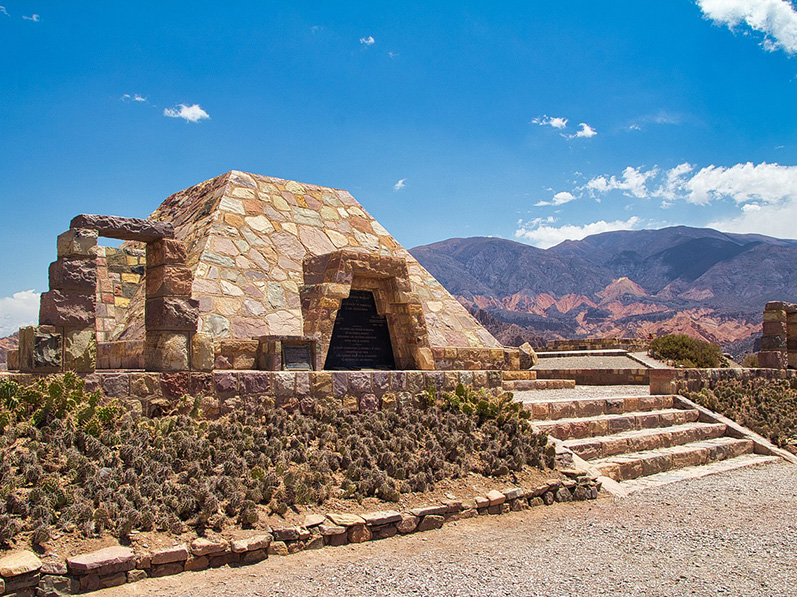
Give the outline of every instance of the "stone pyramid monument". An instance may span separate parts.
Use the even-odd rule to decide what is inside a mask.
[[[516,370],[519,365],[518,349],[506,349],[469,314],[347,191],[233,171],[171,195],[145,220],[80,215],[72,221],[69,239],[93,234],[128,240],[118,249],[98,247],[75,255],[85,263],[96,254],[96,329],[98,368],[167,370],[256,369],[277,370],[304,365],[310,369]],[[67,304],[69,297],[54,289],[51,275],[51,292],[43,294],[41,324],[62,325],[54,300]],[[59,262],[73,258],[62,251],[59,237]]]

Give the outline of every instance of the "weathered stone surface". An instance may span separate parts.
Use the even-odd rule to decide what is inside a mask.
[[[228,547],[228,542],[222,538],[216,538],[198,537],[191,542],[190,547],[190,552],[195,556],[204,556],[224,552]]]
[[[167,297],[147,298],[145,312],[145,325],[147,330],[166,331],[196,331],[199,312],[199,304],[197,300],[185,298]]]
[[[159,564],[153,564],[150,571],[150,576],[154,578],[179,574],[184,571],[184,560],[179,562],[174,562]]]
[[[97,267],[94,259],[90,259],[70,257],[63,257],[50,264],[49,271],[49,285],[50,289],[70,290],[93,294],[96,290],[97,282]]]
[[[390,510],[386,511],[380,511],[361,514],[361,518],[370,526],[390,524],[401,522],[402,518],[400,513],[394,510]]]
[[[202,333],[195,333],[191,340],[191,369],[197,371],[212,371],[214,364],[214,351],[213,340],[210,335]]]
[[[507,498],[502,492],[496,490],[492,490],[487,493],[487,496],[486,496],[489,501],[489,506],[494,506],[503,504]]]
[[[191,557],[185,562],[184,567],[184,571],[199,571],[207,569],[209,566],[209,557],[202,555],[204,556],[199,556]]]
[[[318,527],[320,533],[325,536],[345,535],[347,531],[347,527],[343,526],[323,523]]]
[[[147,573],[143,570],[139,570],[131,570],[127,572],[127,582],[130,583],[137,582],[146,578],[147,578]]]
[[[520,369],[529,369],[537,365],[539,360],[532,346],[527,342],[519,347],[520,364]]]
[[[4,585],[5,595],[23,595],[27,594],[33,596],[35,593],[36,588],[40,581],[40,573],[37,571],[7,578],[4,581]]]
[[[345,513],[331,513],[326,515],[335,525],[347,527],[358,525],[364,525],[365,521],[363,518],[357,515]]]
[[[267,558],[267,553],[266,549],[255,550],[249,551],[243,554],[241,561],[241,563],[245,565],[249,565],[257,563]]]
[[[420,521],[419,517],[413,515],[409,515],[403,514],[401,520],[397,525],[397,531],[402,534],[406,534],[414,532],[417,528]]]
[[[87,329],[83,330],[70,330],[65,332],[63,342],[63,367],[68,370],[73,370],[79,372],[87,372],[94,371],[96,367],[97,353],[96,334],[93,329]]]
[[[71,229],[58,236],[57,241],[57,254],[58,258],[67,257],[95,257],[97,254],[97,243],[98,235],[96,230],[78,229]]]
[[[325,515],[315,514],[309,514],[305,516],[303,526],[306,528],[311,528],[319,525],[323,523],[326,519]]]
[[[67,577],[62,575],[57,575],[43,574],[40,579],[39,584],[39,588],[45,597],[74,594],[79,591],[79,581]]]
[[[254,372],[246,371],[239,374],[241,393],[247,395],[253,394],[254,395],[268,393],[271,389],[271,374],[267,372]]]
[[[120,572],[118,573],[112,574],[105,576],[100,576],[99,581],[99,589],[108,588],[118,586],[120,586],[127,583],[127,574],[124,572]]]
[[[19,550],[8,554],[0,558],[0,575],[5,579],[31,573],[38,572],[42,566],[41,560],[32,552],[25,550]]]
[[[295,541],[300,539],[300,529],[297,527],[284,527],[280,528],[272,528],[272,535],[276,541]]]
[[[131,570],[135,567],[136,561],[136,557],[134,553],[131,549],[121,546],[116,546],[102,549],[86,554],[79,555],[66,560],[67,566],[70,572],[78,575],[93,572],[104,575]]]
[[[447,510],[447,506],[443,504],[429,506],[414,508],[409,511],[413,516],[420,517],[431,515],[441,515],[445,514]]]
[[[364,524],[357,524],[349,527],[348,528],[347,536],[350,543],[359,543],[369,541],[372,537],[372,533],[368,526]]]
[[[260,534],[247,538],[235,540],[231,543],[231,550],[235,553],[241,553],[259,550],[267,550],[273,539],[272,534]]]
[[[165,332],[148,332],[145,343],[145,368],[149,371],[187,371],[189,367],[189,333],[173,332]]]
[[[171,223],[158,222],[135,218],[88,214],[80,214],[72,219],[70,229],[85,229],[96,230],[102,237],[124,240],[148,242],[164,238],[174,238],[174,230]]]
[[[502,491],[507,501],[508,500],[515,500],[524,496],[524,492],[521,488],[512,488],[508,489]]]
[[[231,373],[215,371],[213,375],[216,393],[222,396],[227,396],[235,394],[238,390],[238,374],[230,372]]]
[[[268,555],[272,555],[287,556],[289,553],[288,548],[285,542],[281,541],[272,541],[267,550]]]
[[[151,562],[152,566],[177,562],[183,562],[189,558],[189,550],[187,544],[180,544],[169,548],[159,550],[152,553]]]
[[[47,292],[42,293],[40,297],[40,303],[39,320],[41,325],[52,325],[58,327],[85,328],[94,326],[96,305],[94,293],[84,293],[73,291],[65,291],[54,289]]]
[[[146,296],[152,298],[157,297],[177,296],[190,297],[193,279],[192,271],[187,267],[183,265],[163,265],[159,266],[146,268]]]
[[[147,243],[146,264],[148,269],[164,265],[183,265],[187,256],[185,247],[183,243],[177,240],[171,239],[163,239]]]
[[[445,520],[442,515],[425,515],[420,521],[417,527],[417,531],[420,532],[441,528],[443,525]]]

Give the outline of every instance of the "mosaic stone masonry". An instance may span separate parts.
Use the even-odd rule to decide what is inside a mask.
[[[797,304],[776,301],[767,303],[763,315],[763,333],[761,343],[761,350],[758,355],[759,367],[777,369],[797,369]]]

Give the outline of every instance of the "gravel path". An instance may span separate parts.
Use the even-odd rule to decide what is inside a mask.
[[[592,595],[639,596],[735,595],[777,597],[794,596],[797,583],[797,466],[778,463],[653,488],[627,498],[556,505],[497,517],[482,517],[445,526],[442,530],[364,544],[302,553],[284,558],[273,557],[257,565],[233,570],[222,569],[146,581],[100,592],[103,597],[168,595],[172,597],[206,596],[327,595],[382,595],[555,596]]]
[[[595,398],[629,396],[642,396],[649,395],[649,385],[592,386],[579,385],[571,389],[513,391],[514,399],[525,402],[556,400],[569,400],[581,398]]]

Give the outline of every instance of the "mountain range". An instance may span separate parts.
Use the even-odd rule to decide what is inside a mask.
[[[684,333],[714,342],[736,356],[753,351],[756,338],[760,336],[763,307],[770,300],[797,301],[797,241],[752,234],[730,234],[708,229],[679,226],[656,230],[618,231],[593,235],[577,241],[565,241],[547,250],[499,238],[456,238],[414,248],[409,252],[506,345],[528,340],[540,345],[542,340],[589,337],[644,337],[668,333]]]

